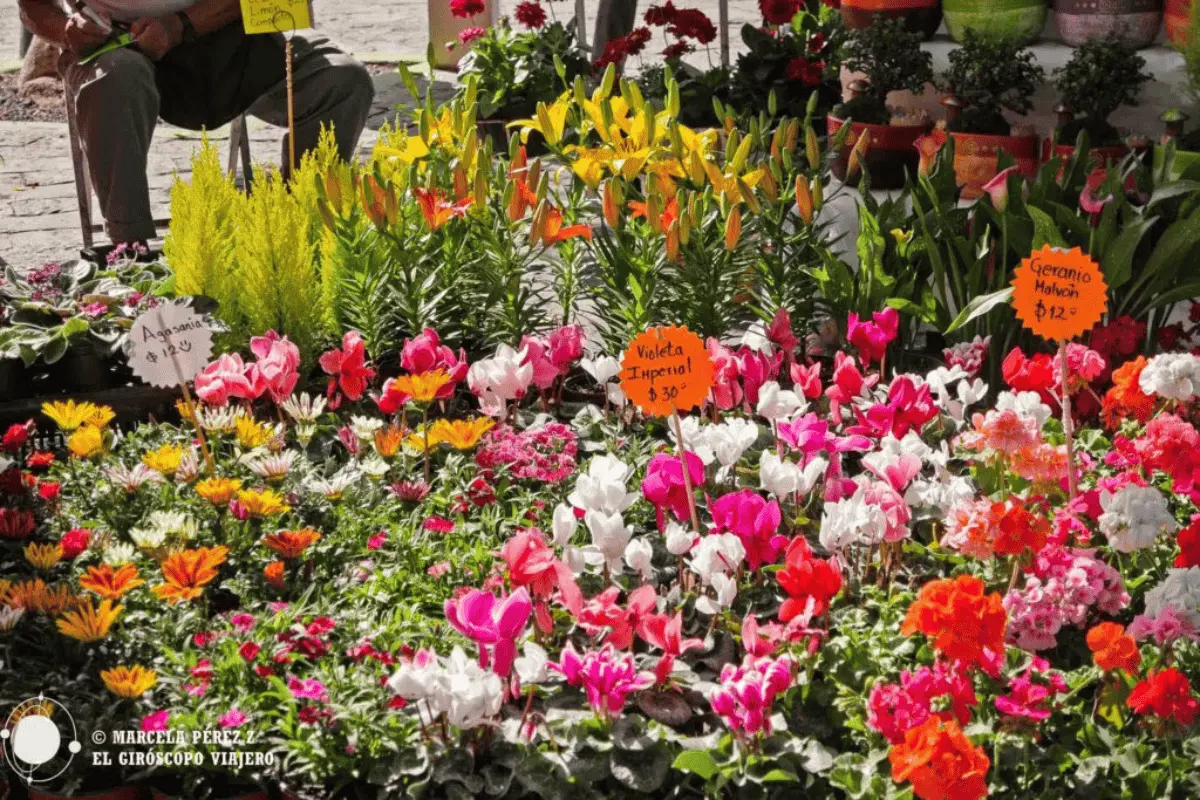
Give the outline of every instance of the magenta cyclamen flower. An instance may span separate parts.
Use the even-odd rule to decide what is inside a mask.
[[[287,687],[295,699],[313,700],[319,702],[329,702],[329,696],[326,688],[318,679],[301,679],[294,676],[288,678]]]
[[[478,645],[480,666],[487,668],[490,663],[496,675],[506,678],[510,673],[516,653],[516,642],[524,630],[534,608],[528,591],[523,587],[500,601],[492,593],[472,589],[457,599],[446,600],[445,616],[451,626]]]
[[[466,378],[469,366],[465,351],[461,348],[457,354],[450,348],[442,344],[438,332],[427,327],[420,335],[405,341],[401,353],[401,368],[412,374],[420,374],[433,370],[442,369],[450,375],[451,380],[437,392],[437,399],[442,400],[452,397],[457,384]]]
[[[561,673],[570,685],[583,687],[590,705],[603,719],[612,719],[622,712],[628,694],[647,688],[654,683],[654,677],[649,673],[637,671],[632,656],[618,653],[611,645],[606,645],[599,650],[587,651],[581,657],[570,644],[561,653],[560,662],[547,664],[548,668]]]
[[[857,313],[849,313],[847,325],[847,341],[856,347],[864,358],[871,362],[882,361],[888,344],[898,336],[899,314],[894,308],[888,308],[883,311],[873,313],[873,322],[861,322]]]
[[[775,659],[761,658],[754,662],[738,666],[727,664],[721,672],[720,687],[710,695],[709,700],[712,708],[735,734],[742,737],[752,737],[761,733],[770,734],[772,706],[777,696],[788,689],[792,682],[792,660],[785,655]]]
[[[788,542],[787,537],[777,534],[782,520],[780,507],[775,500],[768,501],[749,488],[724,495],[708,504],[716,527],[716,532],[732,532],[742,541],[750,569],[756,570],[763,564],[773,563]]]
[[[686,486],[684,482],[682,462],[679,457],[666,453],[659,453],[652,457],[648,465],[642,488],[644,497],[656,507],[659,529],[665,529],[664,510],[670,510],[678,521],[690,518],[690,509]],[[690,481],[693,490],[703,484],[704,476],[703,462],[695,453],[686,453]]]

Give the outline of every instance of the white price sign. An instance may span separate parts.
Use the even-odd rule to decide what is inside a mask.
[[[213,348],[211,328],[204,318],[183,302],[164,302],[140,315],[135,321],[129,333],[129,361],[134,374],[147,383],[162,388],[187,384],[206,367],[210,360]]]

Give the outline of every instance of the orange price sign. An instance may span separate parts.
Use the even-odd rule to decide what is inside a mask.
[[[702,404],[711,389],[713,370],[711,358],[701,338],[683,327],[668,326],[650,328],[636,337],[624,353],[620,384],[627,397],[646,414],[657,416],[671,416],[680,410],[687,411]]]
[[[1063,250],[1046,245],[1023,260],[1016,270],[1013,281],[1013,303],[1016,314],[1027,329],[1047,340],[1067,341],[1088,331],[1100,320],[1106,309],[1107,287],[1098,264],[1078,248]]]

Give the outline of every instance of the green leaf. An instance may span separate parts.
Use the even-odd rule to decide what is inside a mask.
[[[694,774],[706,781],[712,778],[718,772],[718,765],[708,750],[686,750],[679,754],[671,765],[673,769]]]
[[[1042,210],[1030,205],[1027,209],[1034,224],[1034,231],[1031,248],[1036,251],[1047,244],[1057,247],[1067,247],[1066,243],[1059,231],[1052,217]]]
[[[1138,217],[1127,224],[1104,254],[1101,266],[1110,291],[1117,289],[1124,285],[1132,276],[1134,255],[1138,246],[1145,235],[1157,221],[1157,217]]]
[[[957,330],[976,318],[987,313],[997,306],[1009,302],[1013,292],[1012,286],[994,293],[977,297],[969,302],[944,332],[948,334]]]

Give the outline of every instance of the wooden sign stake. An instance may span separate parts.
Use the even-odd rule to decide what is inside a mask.
[[[686,457],[688,453],[683,436],[681,419],[676,409],[672,414],[672,420],[677,440],[684,484],[687,495],[693,529],[699,535],[700,527],[693,487],[691,482],[689,465]]]
[[[1077,479],[1075,465],[1073,442],[1073,428],[1072,409],[1068,382],[1069,376],[1068,371],[1067,342],[1064,340],[1059,342],[1059,353],[1061,374],[1061,395],[1062,421],[1065,443],[1067,462],[1067,473],[1069,498],[1072,505],[1077,497]]]
[[[285,39],[285,61],[289,151],[289,176],[293,175],[296,169],[295,144],[294,93],[293,64],[293,52],[292,37],[288,35]]]
[[[209,475],[215,475],[215,463],[202,428],[197,417],[197,406],[192,397],[187,385],[187,381],[180,381],[179,386],[189,410],[189,416],[198,439]]]

